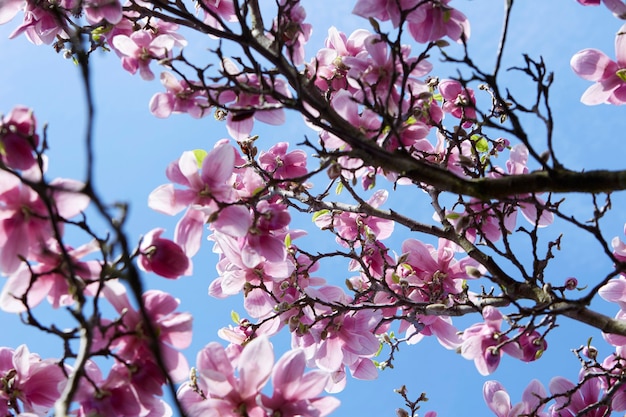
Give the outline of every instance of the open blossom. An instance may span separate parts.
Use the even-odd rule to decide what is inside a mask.
[[[202,234],[207,221],[211,220],[213,227],[234,236],[245,236],[251,223],[249,210],[241,205],[228,205],[220,210],[220,203],[234,203],[238,197],[233,186],[234,179],[235,149],[224,140],[217,143],[216,147],[200,158],[200,151],[193,151],[184,152],[179,159],[171,163],[166,170],[166,175],[172,183],[162,185],[153,190],[148,199],[148,207],[165,214],[174,215],[187,208],[186,212],[177,225],[175,242],[180,245],[188,256],[194,256],[200,246]],[[183,185],[183,189],[175,188],[174,184]]]
[[[356,30],[348,38],[343,32],[339,32],[334,26],[329,28],[328,32],[328,36],[325,41],[325,47],[319,50],[310,64],[307,64],[307,72],[315,77],[315,84],[320,90],[332,92],[349,88],[346,77],[348,68],[343,62],[343,58],[347,56],[355,57],[364,50],[364,40],[372,34],[368,31],[363,29]]]
[[[304,46],[311,36],[312,30],[312,25],[304,22],[307,13],[300,3],[294,3],[281,0],[278,2],[282,8],[282,12],[278,18],[274,19],[272,31],[269,36],[273,36],[274,32],[280,30],[280,35],[286,47],[288,56],[295,66],[303,65],[305,55]]]
[[[56,241],[52,240],[49,243],[33,253],[31,258],[39,263],[35,265],[22,264],[9,278],[5,284],[0,295],[0,309],[13,313],[20,313],[26,311],[26,305],[30,308],[35,308],[45,297],[54,308],[71,305],[75,302],[74,295],[76,286],[87,295],[93,295],[102,267],[100,261],[94,260],[81,260],[80,258],[101,249],[96,240],[77,248],[65,247],[65,254],[61,251]],[[70,270],[68,263],[71,264],[72,281],[69,280]],[[26,304],[21,300],[24,295]]]
[[[499,364],[502,352],[507,353],[516,358],[521,358],[523,354],[517,343],[507,342],[509,338],[501,333],[500,327],[503,320],[502,314],[495,308],[491,306],[487,306],[482,311],[484,322],[475,324],[464,331],[462,335],[463,342],[461,348],[461,353],[464,358],[474,360],[477,369],[481,375],[488,375],[495,371]]]
[[[237,21],[237,16],[233,2],[233,0],[202,0],[202,4],[200,7],[204,12],[204,23],[216,29],[223,29],[222,21],[229,22]]]
[[[438,85],[440,93],[444,99],[442,109],[446,112],[459,119],[463,120],[462,126],[466,128],[471,127],[476,118],[476,103],[473,90],[463,86],[459,81],[448,79],[443,79]]]
[[[261,391],[269,379],[274,360],[272,346],[266,338],[260,337],[247,344],[239,357],[234,367],[222,346],[215,342],[210,343],[197,354],[195,377],[191,381],[184,383],[178,391],[177,396],[189,417],[207,416],[233,416],[233,410],[246,410],[246,414],[250,416],[262,416],[266,415],[256,399],[260,397]],[[235,376],[235,368],[238,372],[238,377]]]
[[[47,6],[50,2],[28,1],[25,2],[24,13],[24,19],[21,25],[16,28],[9,36],[10,40],[23,33],[30,42],[36,45],[46,44],[50,44],[59,37],[68,39],[69,37],[66,32],[65,15],[65,10],[71,9],[72,0],[60,0],[57,5],[62,7],[54,7],[54,10],[50,10]],[[8,17],[13,11],[13,7],[10,7]]]
[[[330,212],[326,212],[314,218],[316,225],[322,229],[327,229],[331,228],[337,233],[336,242],[345,247],[352,245],[359,248],[361,241],[366,241],[372,238],[378,240],[383,240],[391,236],[394,229],[394,222],[390,220],[362,214],[346,212],[334,213]],[[386,202],[388,195],[387,190],[377,190],[367,202],[372,208],[378,208]]]
[[[195,118],[200,118],[205,115],[210,106],[206,96],[200,89],[196,89],[193,85],[184,80],[178,80],[170,72],[162,72],[160,78],[161,82],[167,91],[164,93],[158,93],[154,95],[150,101],[149,106],[151,113],[160,118],[167,118],[173,113],[186,113]]]
[[[287,151],[289,144],[286,142],[279,142],[271,147],[267,152],[262,152],[259,156],[259,163],[262,168],[270,173],[276,179],[286,179],[299,177],[307,174],[306,163],[306,153],[301,150]]]
[[[235,63],[228,59],[223,59],[222,63],[223,71],[228,77],[234,77],[238,83],[248,86],[246,91],[227,91],[216,97],[219,103],[229,110],[226,121],[226,126],[229,133],[236,140],[246,140],[252,131],[254,124],[254,119],[272,125],[282,125],[285,121],[285,113],[276,99],[268,95],[247,91],[264,90],[269,85],[275,93],[280,94],[285,97],[292,97],[285,81],[281,79],[270,79],[266,77],[261,81],[255,73],[247,73],[239,69]]]
[[[154,417],[172,417],[172,410],[161,397],[162,393],[161,386],[165,383],[165,379],[157,365],[146,361],[139,366],[128,366],[119,362],[115,363],[106,379],[95,362],[88,360],[84,367],[85,375],[89,378],[89,382],[81,383],[78,388],[74,400],[78,407],[75,412],[76,417],[106,416],[127,417],[147,416]]]
[[[129,36],[123,35],[114,36],[111,42],[114,47],[120,54],[123,68],[132,74],[134,74],[139,70],[141,77],[145,80],[150,80],[154,79],[154,75],[150,69],[149,65],[153,59],[161,59],[170,56],[171,52],[175,45],[176,40],[172,36],[165,34],[156,36],[151,30],[140,30],[133,33]]]
[[[273,393],[271,397],[263,396],[262,401],[263,406],[273,411],[273,415],[279,415],[283,417],[323,417],[331,413],[339,404],[339,400],[333,397],[318,397],[323,391],[329,377],[328,373],[319,370],[305,373],[306,358],[303,350],[292,350],[281,357],[274,367],[272,373]]]
[[[402,45],[399,52],[392,52],[387,43],[383,41],[379,35],[375,34],[364,39],[364,47],[366,51],[361,53],[355,57],[345,56],[342,61],[348,68],[348,80],[355,91],[354,98],[361,102],[363,94],[372,102],[378,102],[380,106],[388,107],[388,112],[395,113],[403,103],[400,90],[407,90],[414,96],[418,96],[422,93],[428,93],[428,88],[419,78],[429,73],[432,69],[432,65],[425,58],[419,59],[411,56],[411,49],[409,45]],[[408,67],[411,71],[404,71]]]
[[[547,413],[543,411],[544,405],[540,404],[540,400],[547,397],[546,391],[542,384],[537,380],[532,380],[522,394],[522,402],[511,406],[510,398],[503,386],[498,381],[486,381],[483,387],[483,394],[485,401],[490,409],[498,417],[516,417],[526,415],[532,415],[538,417],[548,417]]]
[[[438,40],[447,37],[455,41],[460,42],[463,37],[466,41],[470,36],[470,27],[469,22],[464,14],[448,5],[451,0],[434,0],[425,2],[407,17],[408,27],[410,33],[417,42],[424,43]]]
[[[65,374],[61,366],[57,361],[50,359],[42,360],[38,355],[31,353],[26,345],[21,345],[15,351],[6,347],[0,348],[0,379],[3,383],[0,387],[0,415],[7,416],[11,414],[19,400],[25,412],[30,412],[39,415],[47,415],[48,411],[60,396],[66,381]]]
[[[595,105],[603,103],[618,105],[626,103],[626,23],[619,30],[616,36],[615,43],[616,61],[611,60],[605,53],[596,49],[585,49],[575,54],[572,58],[570,63],[573,70],[577,75],[587,80],[595,82],[592,86],[587,89],[581,98],[581,102],[588,105]]]
[[[178,391],[177,395],[188,416],[233,416],[241,414],[236,410],[244,411],[242,415],[258,417],[279,415],[283,417],[324,417],[337,407],[339,402],[334,398],[317,396],[322,392],[328,378],[328,374],[320,371],[305,372],[305,362],[304,353],[299,349],[288,352],[275,364],[272,345],[264,335],[251,340],[236,357],[229,357],[227,351],[220,344],[212,342],[199,352],[197,358],[197,366],[192,373],[192,380],[183,384]],[[261,392],[271,376],[274,393],[271,398]]]
[[[550,406],[550,417],[568,417],[581,415],[580,412],[588,406],[597,403],[602,397],[602,378],[598,377],[585,378],[584,369],[579,375],[579,379],[578,386],[564,377],[557,376],[550,381],[549,385],[549,389],[556,403]],[[587,417],[601,417],[609,414],[606,406],[600,406],[581,414]]]
[[[22,258],[27,258],[53,237],[53,230],[49,214],[46,205],[37,193],[31,188],[22,184],[18,178],[4,171],[0,171],[0,271],[7,274],[14,273],[22,262]],[[49,184],[53,190],[52,199],[56,206],[57,214],[63,218],[70,219],[86,209],[90,199],[79,192],[83,185],[77,181],[65,179],[55,179]],[[62,231],[62,222],[57,225]]]
[[[409,31],[417,42],[424,43],[437,40],[447,36],[455,41],[459,41],[462,35],[468,40],[470,33],[469,23],[465,15],[448,5],[451,0],[432,0],[428,1],[416,0],[358,0],[352,12],[364,18],[375,18],[382,21],[391,20],[394,27],[398,27],[402,20],[402,14],[405,13]]]
[[[192,271],[192,265],[190,260],[181,247],[172,240],[161,238],[161,235],[165,230],[158,228],[152,230],[146,234],[139,249],[140,253],[139,258],[139,267],[145,271],[152,272],[166,278],[175,279],[183,275],[190,275]]]
[[[179,350],[187,348],[191,344],[192,328],[192,316],[187,313],[176,312],[180,301],[169,294],[156,290],[149,290],[142,295],[142,300],[145,310],[158,338],[161,353],[167,370],[171,378],[175,381],[182,381],[188,374],[188,364],[184,356]],[[109,329],[118,333],[110,345],[116,352],[117,357],[139,366],[146,362],[154,362],[151,352],[147,329],[141,313],[134,308],[129,301],[125,287],[117,281],[108,281],[102,292],[118,313],[122,315],[116,324],[115,330]]]
[[[232,174],[234,169],[235,151],[233,147],[226,142],[221,142],[204,156],[199,167],[196,153],[191,151],[184,152],[179,159],[171,163],[166,170],[167,177],[172,183],[162,185],[153,190],[149,197],[148,204],[152,209],[165,214],[174,215],[191,205],[209,208],[213,211],[217,211],[218,207],[216,202],[227,203],[233,202],[236,196],[233,186]],[[183,185],[184,189],[174,188],[174,184]]]

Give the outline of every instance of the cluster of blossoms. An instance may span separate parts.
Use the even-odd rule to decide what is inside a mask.
[[[306,361],[304,351],[300,349],[293,350],[285,354],[275,364],[273,350],[268,338],[261,336],[251,341],[239,352],[226,351],[219,343],[210,343],[197,354],[197,365],[192,374],[192,380],[182,385],[178,392],[179,399],[191,417],[209,415],[233,415],[234,409],[237,415],[260,416],[310,416],[323,417],[329,414],[339,405],[339,401],[332,397],[320,397],[329,377],[328,373],[321,371],[305,372]],[[273,392],[271,396],[261,393],[271,376]]]
[[[182,112],[201,119],[212,106],[225,110],[226,129],[245,155],[223,138],[210,151],[186,151],[165,169],[169,183],[157,187],[148,198],[148,207],[171,216],[183,213],[171,240],[162,236],[166,230],[155,227],[142,238],[133,257],[140,269],[172,280],[193,273],[192,257],[198,253],[207,226],[218,258],[216,279],[209,285],[209,294],[219,299],[243,293],[245,310],[254,322],[245,319],[219,333],[230,345],[208,344],[197,354],[197,367],[190,369],[180,350],[190,346],[192,316],[178,311],[179,300],[155,289],[141,294],[140,308],[135,308],[113,264],[85,257],[105,250],[97,240],[75,248],[62,244],[66,223],[84,212],[89,203],[78,181],[59,179],[46,183],[45,192],[32,185],[45,175],[45,160],[40,153],[35,119],[29,108],[17,107],[0,121],[0,272],[9,277],[0,295],[0,309],[25,314],[46,298],[54,308],[74,305],[84,296],[108,302],[118,316],[114,320],[94,315],[87,361],[79,372],[83,378],[73,397],[75,416],[170,416],[172,411],[162,398],[164,384],[183,382],[176,395],[188,415],[325,417],[338,406],[338,400],[320,394],[342,390],[348,373],[359,379],[375,379],[379,369],[373,360],[391,330],[401,332],[407,345],[433,335],[444,348],[458,351],[484,375],[494,373],[504,353],[525,362],[537,360],[549,345],[533,325],[504,328],[506,316],[494,306],[481,306],[482,321],[460,332],[442,311],[460,306],[477,307],[485,296],[469,292],[467,281],[484,276],[485,268],[470,255],[459,259],[460,245],[441,237],[437,246],[406,238],[397,256],[382,242],[393,236],[394,221],[374,215],[387,202],[388,190],[379,190],[353,208],[317,211],[314,220],[319,229],[330,230],[349,261],[349,292],[316,276],[318,259],[292,243],[305,232],[291,228],[289,193],[304,195],[310,175],[305,153],[281,142],[258,154],[251,145],[255,120],[272,125],[284,124],[285,113],[281,106],[295,94],[283,78],[254,71],[228,58],[220,57],[221,84],[208,84],[203,80],[179,79],[170,71],[159,76],[166,91],[153,95],[149,110],[159,118]],[[426,59],[413,57],[410,45],[394,45],[381,33],[358,30],[348,36],[331,27],[324,47],[306,64],[304,48],[312,32],[304,7],[296,1],[278,0],[279,14],[263,37],[283,49],[293,68],[300,67],[336,115],[388,152],[399,151],[465,178],[528,175],[528,149],[522,144],[510,147],[507,139],[490,140],[463,132],[480,126],[475,91],[462,81],[429,76],[433,67]],[[57,42],[58,49],[71,40],[72,16],[85,16],[96,42],[104,42],[120,59],[123,69],[146,80],[154,79],[153,64],[172,65],[176,50],[187,46],[174,23],[146,17],[134,9],[153,6],[138,0],[123,7],[118,0],[8,0],[0,6],[0,25],[24,11],[24,20],[10,37],[23,34],[35,44]],[[626,337],[604,335],[617,351],[600,363],[594,362],[582,371],[577,384],[559,376],[549,384],[550,397],[540,382],[532,381],[519,404],[513,405],[503,386],[493,380],[484,385],[484,399],[497,416],[575,416],[612,391],[611,410],[626,411],[626,391],[620,385]],[[15,350],[0,348],[0,414],[44,415],[61,395],[72,367],[40,358],[23,346]],[[435,216],[470,243],[494,243],[515,229],[518,211],[536,228],[547,226],[555,220],[548,203],[533,194],[522,194],[497,203],[458,198],[464,212],[442,211]],[[469,23],[462,13],[449,6],[450,0],[357,0],[354,14],[391,23],[395,29],[405,25],[413,39],[432,48],[444,37],[463,43],[470,37]],[[579,76],[597,83],[582,96],[585,104],[626,103],[625,24],[616,37],[616,63],[600,51],[587,49],[574,56],[570,65]],[[337,158],[330,181],[361,181],[364,190],[374,189],[379,175],[398,185],[413,184],[399,173],[385,172],[349,155],[351,148],[340,136],[321,126],[323,118],[311,108],[309,123],[318,130],[322,151],[347,153]],[[197,4],[211,35],[240,19],[238,7],[232,0],[202,0]],[[626,277],[609,281],[598,293],[606,300],[620,304],[619,321],[626,318]],[[291,334],[291,349],[276,362],[269,338],[285,327]],[[483,161],[510,149],[506,170]],[[442,132],[446,116],[458,123],[454,142]],[[105,377],[95,358],[114,356],[114,365]],[[626,262],[626,245],[616,238],[614,258]],[[577,283],[571,277],[562,288],[575,290]],[[605,1],[614,13],[621,13],[617,2]],[[605,403],[596,410],[599,416],[609,409]],[[271,377],[273,393],[263,391]],[[556,402],[543,412],[548,397]],[[428,137],[436,130],[436,144]]]

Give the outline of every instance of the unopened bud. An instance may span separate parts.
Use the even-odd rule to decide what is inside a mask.
[[[570,290],[575,290],[578,286],[578,282],[576,278],[574,277],[570,277],[566,279],[565,284],[565,289]]]
[[[593,346],[589,345],[583,348],[582,353],[583,355],[592,360],[596,359],[598,354],[598,350]]]
[[[396,410],[396,415],[399,417],[409,417],[409,413],[405,410],[400,408]]]

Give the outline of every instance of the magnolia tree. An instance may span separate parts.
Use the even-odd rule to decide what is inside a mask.
[[[427,337],[473,363],[479,375],[495,373],[501,361],[539,362],[561,323],[579,323],[580,341],[571,347],[577,376],[525,381],[525,391],[509,393],[503,383],[487,378],[482,390],[487,407],[498,416],[605,416],[626,410],[626,246],[619,230],[605,228],[613,194],[626,188],[626,171],[568,168],[553,140],[555,127],[550,95],[554,79],[548,64],[538,56],[520,55],[511,67],[505,61],[514,1],[506,1],[494,66],[476,62],[471,56],[471,24],[462,9],[473,3],[447,0],[355,0],[351,12],[361,19],[362,28],[345,34],[339,25],[315,29],[307,19],[307,7],[318,7],[295,0],[152,0],[0,0],[0,24],[13,25],[10,38],[24,37],[34,44],[47,44],[76,64],[82,74],[87,120],[84,138],[87,171],[82,179],[49,178],[48,145],[55,142],[37,122],[37,110],[16,104],[0,120],[0,271],[4,277],[0,307],[60,346],[62,357],[41,358],[37,346],[0,347],[0,416],[76,415],[81,416],[327,416],[341,405],[336,397],[352,379],[372,380],[393,367],[400,350],[427,357],[416,344]],[[213,127],[206,147],[172,155],[170,165],[141,167],[165,178],[147,197],[148,207],[163,214],[163,224],[135,239],[126,233],[126,206],[105,201],[95,185],[94,103],[91,72],[94,60],[103,52],[138,80],[160,79],[148,108],[157,119],[180,113]],[[217,278],[208,283],[208,297],[243,299],[242,311],[218,332],[220,343],[201,333],[200,351],[182,353],[192,342],[192,315],[149,274],[178,282],[215,272],[193,270],[207,245],[216,255]],[[615,52],[584,49],[569,58],[572,71],[590,84],[580,100],[587,105],[626,103],[626,28],[615,19]],[[549,269],[570,242],[563,229],[574,230],[609,268],[585,279]],[[422,395],[409,392],[399,381],[400,416],[435,416]],[[303,128],[289,142],[277,141],[261,127],[288,125],[299,114]],[[582,14],[594,7],[626,19],[626,4],[616,0],[579,1]],[[518,96],[504,80],[506,69],[518,73],[526,94]],[[323,45],[310,45],[313,30],[328,34]],[[274,352],[281,334],[289,336],[291,348]],[[530,136],[528,124],[543,125],[542,138]],[[600,350],[587,336],[596,330],[602,333]],[[586,197],[586,206],[567,204],[573,195]],[[598,297],[612,303],[609,310],[595,309]],[[176,216],[175,231],[166,230],[167,216]],[[398,196],[416,202],[392,207]],[[305,239],[306,227],[320,239]]]

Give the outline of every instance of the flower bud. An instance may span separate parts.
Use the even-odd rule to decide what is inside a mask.
[[[575,290],[578,286],[578,282],[576,278],[574,277],[570,277],[566,279],[564,287],[568,290]]]
[[[149,232],[144,238],[140,248],[139,263],[140,268],[147,272],[152,272],[165,278],[171,279],[175,279],[183,275],[190,273],[190,260],[179,245],[171,240],[160,237],[164,230],[160,228],[156,228]]]

